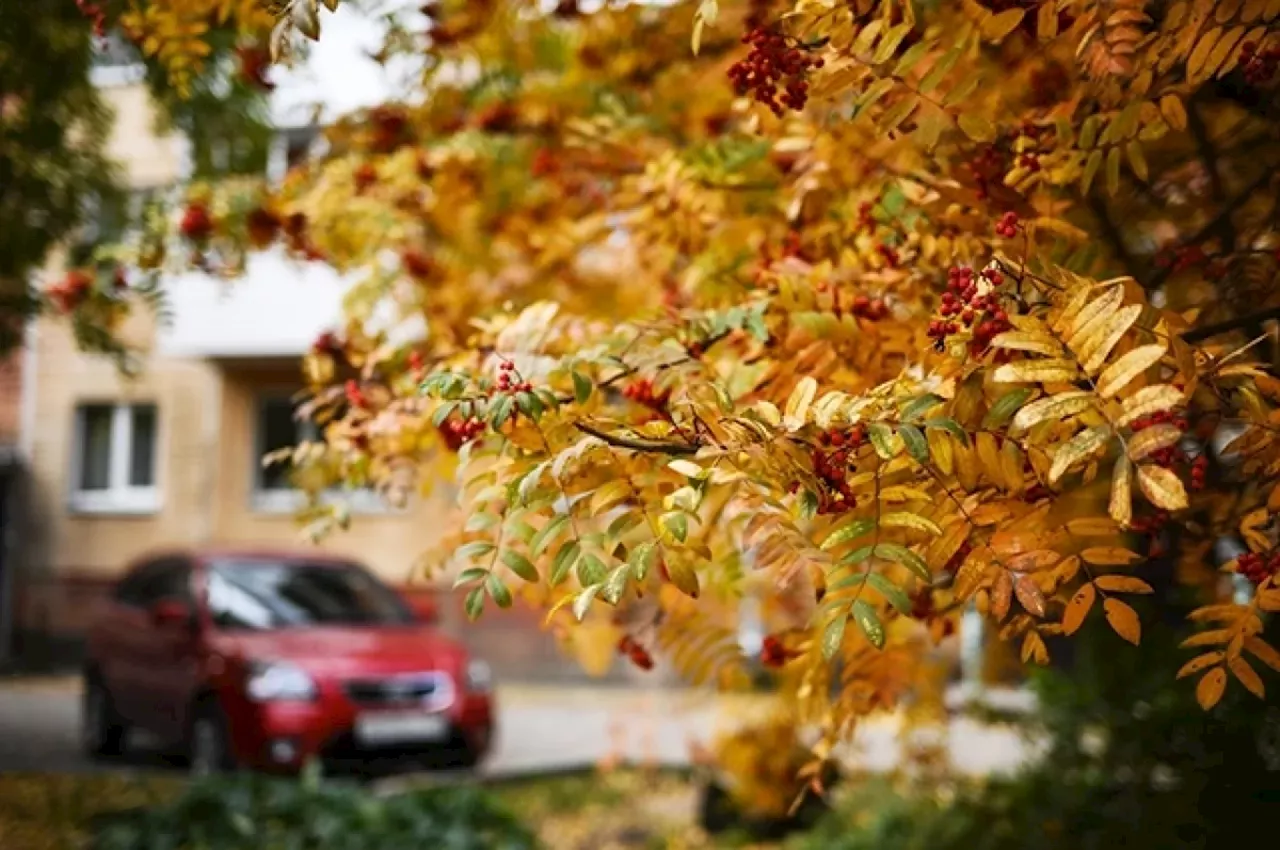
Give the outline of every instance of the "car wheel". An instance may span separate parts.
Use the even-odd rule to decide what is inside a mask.
[[[204,703],[195,711],[189,735],[188,754],[190,773],[196,777],[204,777],[231,771],[235,766],[225,717],[216,704]]]
[[[126,726],[117,714],[110,695],[105,686],[95,674],[86,676],[82,705],[81,728],[82,746],[87,754],[95,758],[119,755],[122,751],[126,733]]]

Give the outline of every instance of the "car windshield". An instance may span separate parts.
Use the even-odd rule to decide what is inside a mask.
[[[314,626],[404,625],[413,622],[412,613],[400,597],[366,570],[354,564],[327,564],[265,559],[244,559],[215,562],[208,571],[208,605],[214,626],[227,630],[267,630]]]

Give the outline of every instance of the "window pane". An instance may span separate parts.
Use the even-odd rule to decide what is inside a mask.
[[[295,446],[299,441],[299,428],[294,416],[294,403],[286,397],[262,400],[259,410],[259,429],[258,456],[255,460],[259,465],[258,480],[259,489],[266,490],[291,489],[292,466],[286,462],[278,462],[265,467],[261,466],[262,457],[279,450]]]
[[[129,485],[135,487],[154,487],[155,448],[157,427],[157,414],[155,406],[145,405],[132,407],[132,432],[130,462]]]
[[[89,405],[81,407],[80,464],[79,489],[87,491],[105,490],[109,488],[110,456],[112,437],[113,409],[110,405]]]
[[[370,573],[356,565],[314,564],[299,560],[228,560],[215,564],[209,572],[207,601],[213,621],[219,628],[261,630],[293,627],[383,625],[404,625],[412,622],[412,615],[398,595]]]

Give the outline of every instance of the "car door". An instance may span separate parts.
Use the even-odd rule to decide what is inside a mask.
[[[169,556],[149,562],[145,578],[128,598],[133,613],[129,620],[129,634],[126,640],[125,687],[130,695],[129,720],[168,741],[179,739],[185,731],[186,706],[193,691],[198,673],[198,632],[192,623],[158,623],[151,617],[155,606],[162,601],[179,602],[193,609],[192,570],[189,559],[179,556]]]
[[[151,595],[150,587],[165,568],[163,562],[152,559],[137,563],[117,585],[95,632],[94,639],[97,664],[117,711],[129,725],[149,727],[150,699],[146,692],[146,643],[149,637],[150,618],[147,601]]]

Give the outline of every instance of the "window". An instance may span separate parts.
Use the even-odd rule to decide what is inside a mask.
[[[159,508],[158,490],[156,486],[156,448],[158,429],[157,408],[151,404],[114,405],[110,404],[84,404],[77,409],[72,501],[72,509],[80,511],[143,513],[153,512]]]
[[[146,608],[162,600],[168,599],[188,602],[192,601],[190,578],[191,574],[190,566],[184,557],[165,557],[141,564],[117,585],[114,597],[117,602],[131,607]]]
[[[232,630],[263,630],[324,625],[408,625],[414,621],[413,615],[400,597],[365,569],[353,564],[332,564],[253,559],[217,562],[208,571],[207,600],[211,618],[217,628]]]
[[[95,195],[87,196],[84,201],[83,223],[70,247],[70,263],[77,266],[89,264],[94,250],[100,245],[121,242],[130,231],[139,225],[150,208],[163,199],[164,190],[158,188],[136,189],[106,197]]]
[[[112,31],[104,40],[94,39],[93,54],[91,60],[91,79],[95,85],[105,87],[127,85],[141,82],[145,77],[145,67],[135,47],[119,31]]]
[[[266,465],[264,458],[277,452],[295,447],[301,443],[318,441],[323,437],[317,422],[297,417],[298,402],[291,396],[278,394],[259,397],[256,412],[256,439],[252,461],[255,469],[252,502],[254,510],[272,513],[294,512],[304,505],[304,496],[296,482],[297,469],[286,459]],[[385,511],[387,506],[373,489],[365,488],[340,490],[336,488],[328,495],[347,501],[351,508],[365,513]]]

